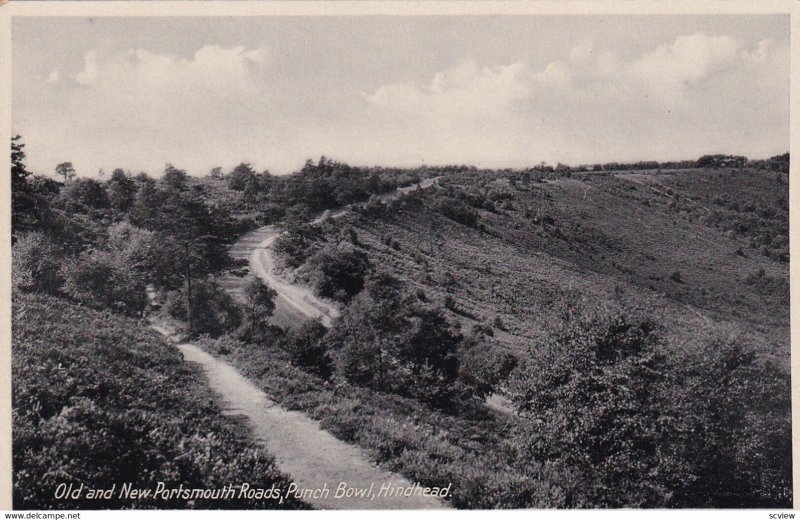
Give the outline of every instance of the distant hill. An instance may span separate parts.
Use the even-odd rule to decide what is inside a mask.
[[[555,319],[559,304],[573,300],[624,300],[631,304],[652,306],[660,312],[674,335],[693,342],[721,323],[752,332],[768,352],[787,356],[789,331],[788,280],[788,175],[745,169],[689,169],[658,173],[654,171],[569,174],[540,179],[516,173],[465,171],[442,178],[439,189],[411,194],[377,214],[364,210],[327,225],[324,241],[340,241],[342,227],[354,229],[363,250],[375,265],[388,270],[432,299],[446,300],[454,318],[469,326],[480,324],[495,327],[495,340],[512,348],[527,343]]]

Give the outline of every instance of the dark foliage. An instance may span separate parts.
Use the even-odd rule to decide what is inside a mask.
[[[337,245],[332,244],[323,248],[309,258],[307,264],[311,281],[317,293],[322,296],[346,303],[362,290],[365,278],[370,270],[370,264],[365,253],[344,240]]]
[[[241,311],[228,293],[223,290],[213,278],[194,280],[190,294],[186,286],[170,293],[164,308],[172,316],[187,323],[190,335],[198,335],[207,334],[211,336],[218,336],[232,331],[239,327],[242,320]]]
[[[281,505],[271,500],[182,500],[124,499],[116,497],[123,483],[132,483],[135,488],[154,488],[159,481],[173,487],[213,489],[232,483],[248,482],[254,487],[269,488],[274,484],[285,489],[290,481],[277,471],[270,456],[246,438],[241,429],[226,419],[193,369],[184,363],[178,351],[163,344],[153,332],[142,328],[139,322],[79,307],[51,297],[15,295],[13,309],[15,339],[12,364],[13,380],[13,487],[15,509],[195,508],[295,508],[303,506],[292,499]],[[108,489],[116,485],[117,494],[110,500],[69,499],[54,499],[55,487],[62,483],[93,489]]]
[[[569,316],[563,329],[546,344],[538,347],[512,374],[510,388],[526,423],[518,438],[521,460],[549,460],[565,468],[580,484],[580,490],[570,500],[571,506],[644,507],[745,507],[788,506],[791,502],[791,451],[788,437],[779,438],[781,429],[789,427],[789,386],[785,372],[760,360],[738,340],[718,340],[687,360],[666,357],[654,323],[644,318],[604,310]]]

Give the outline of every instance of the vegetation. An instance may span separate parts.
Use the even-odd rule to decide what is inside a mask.
[[[740,339],[716,338],[687,362],[672,358],[663,350],[656,326],[650,319],[597,310],[587,315],[571,316],[562,330],[530,352],[511,377],[510,392],[522,414],[522,429],[517,433],[521,458],[556,462],[582,490],[577,506],[674,507],[760,507],[776,503],[788,503],[791,484],[791,447],[788,438],[778,439],[775,434],[788,426],[789,378],[771,362],[757,361],[757,355]],[[747,427],[748,418],[758,415],[761,426]],[[758,401],[747,398],[760,386]],[[752,465],[757,459],[761,469],[757,473]],[[761,479],[769,474],[769,485]]]
[[[49,296],[15,293],[13,304],[14,347],[12,352],[13,392],[13,431],[14,507],[21,509],[190,508],[297,508],[303,505],[291,500],[282,504],[272,500],[244,500],[126,499],[117,497],[123,483],[132,483],[134,488],[154,489],[159,481],[173,487],[216,489],[231,483],[249,482],[252,487],[268,489],[274,484],[285,489],[289,481],[275,469],[272,458],[248,438],[242,427],[225,418],[196,371],[184,363],[178,351],[162,342],[155,333],[144,328],[139,321],[95,311]],[[56,486],[62,483],[105,491],[116,485],[116,493],[109,499],[58,499],[53,498]]]
[[[786,181],[748,168],[737,171],[699,170],[673,173],[556,175],[539,181],[507,172],[463,171],[440,180],[440,189],[414,193],[385,205],[373,202],[332,222],[307,227],[294,239],[307,254],[298,255],[295,273],[312,280],[317,268],[308,258],[343,241],[343,235],[356,235],[351,246],[396,276],[370,275],[364,287],[345,307],[342,317],[324,338],[334,365],[335,396],[305,386],[285,402],[313,414],[322,408],[330,431],[374,451],[382,438],[397,439],[392,450],[379,451],[376,458],[410,477],[453,482],[461,489],[453,504],[462,507],[755,507],[791,503],[789,412],[787,273],[780,257],[770,256],[697,214],[721,192],[771,204],[775,220],[787,218]],[[372,425],[370,405],[397,398],[413,400],[415,409],[398,412],[397,424],[410,420],[411,431],[444,424],[445,446],[412,440]],[[501,418],[482,415],[468,405],[497,391],[512,399],[518,415]],[[447,207],[468,207],[477,215],[479,226],[466,226],[441,210]],[[465,451],[459,432],[468,426],[492,440]],[[268,392],[278,392],[272,381],[282,369],[263,366],[252,371]],[[423,329],[440,332],[415,343],[413,324],[433,316]],[[242,367],[256,346],[239,345],[229,353]],[[449,417],[421,421],[420,405]],[[414,344],[424,344],[426,358],[415,364]],[[487,469],[487,474],[455,462],[455,457]],[[502,499],[491,503],[484,497],[489,489]]]
[[[787,507],[792,503],[788,342],[788,155],[755,162],[739,156],[706,156],[697,161],[548,167],[494,171],[462,166],[417,169],[357,168],[323,158],[286,177],[275,177],[244,162],[226,174],[219,168],[200,180],[169,164],[159,180],[118,169],[104,182],[78,177],[69,163],[61,164],[59,182],[27,172],[21,139],[12,139],[15,426],[15,492],[20,504],[48,504],[43,494],[58,479],[104,483],[120,481],[132,467],[142,482],[158,479],[209,488],[227,480],[281,482],[269,459],[220,418],[177,355],[154,340],[135,320],[164,302],[162,311],[180,320],[203,347],[230,360],[277,402],[315,417],[335,436],[363,447],[377,463],[428,485],[453,485],[456,507]],[[221,276],[236,267],[226,251],[235,237],[263,223],[286,229],[274,243],[285,273],[337,303],[342,313],[329,329],[314,321],[283,330],[273,325],[276,293],[252,278],[235,298],[222,289]],[[437,185],[390,200],[380,194],[435,175]],[[353,210],[315,220],[321,213],[347,205]],[[507,406],[487,406],[486,398],[511,400]],[[147,388],[165,388],[163,396],[143,395]],[[112,448],[89,451],[89,443]]]

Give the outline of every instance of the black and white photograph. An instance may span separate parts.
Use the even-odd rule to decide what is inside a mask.
[[[11,493],[13,510],[469,509],[791,509],[793,505],[790,295],[790,13],[526,14],[378,14],[366,4],[361,15],[150,15],[11,16],[10,246]]]

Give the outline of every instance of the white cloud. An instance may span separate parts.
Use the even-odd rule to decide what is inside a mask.
[[[444,126],[460,134],[448,140],[460,142],[464,157],[491,157],[493,152],[481,149],[489,140],[486,132],[494,132],[507,144],[517,142],[509,161],[536,153],[544,159],[574,161],[607,160],[643,157],[687,157],[713,150],[759,155],[769,141],[774,149],[788,146],[788,82],[774,79],[788,77],[788,48],[766,39],[752,49],[744,49],[731,37],[697,34],[680,37],[649,52],[625,59],[612,50],[595,48],[590,42],[575,46],[566,59],[556,60],[535,71],[524,63],[482,68],[470,62],[438,72],[429,85],[386,84],[365,99],[386,110],[419,115],[417,131],[436,141],[436,135]],[[469,117],[480,121],[481,125],[463,125]]]
[[[520,62],[509,65],[480,68],[475,62],[466,62],[436,73],[429,85],[419,87],[408,84],[392,84],[381,87],[373,94],[366,97],[371,103],[396,110],[424,115],[441,116],[443,112],[453,117],[467,116],[478,117],[508,108],[515,101],[526,99],[530,93],[526,83],[527,67]]]
[[[680,36],[673,44],[661,46],[653,52],[643,56],[631,64],[631,70],[654,88],[658,88],[664,84],[671,86],[701,81],[716,73],[737,65],[743,57],[738,42],[727,36],[710,37],[700,34],[689,36]]]
[[[260,47],[206,45],[180,56],[139,48],[116,52],[100,47],[84,53],[83,60],[72,67],[56,60],[36,76],[37,88],[15,88],[15,130],[24,135],[32,167],[41,172],[51,171],[57,163],[71,160],[82,175],[117,167],[158,173],[168,161],[199,175],[218,165],[231,167],[243,160],[274,171],[287,171],[301,166],[305,158],[323,155],[358,164],[472,163],[483,166],[525,166],[544,160],[570,162],[687,158],[718,151],[758,157],[788,149],[788,45],[770,40],[744,45],[729,36],[688,35],[628,53],[586,40],[544,64],[516,57],[505,62],[466,61],[434,68],[422,82],[396,81],[395,73],[408,67],[389,68],[380,75],[355,59],[328,72],[323,65],[308,71],[306,62],[288,64],[286,52]]]
[[[60,82],[61,76],[59,69],[55,69],[51,71],[46,80],[46,83],[52,84]]]
[[[112,53],[98,49],[86,52],[81,69],[66,76],[55,70],[47,79],[48,83],[60,82],[57,90],[50,91],[61,100],[48,115],[50,120],[46,127],[37,129],[40,141],[47,144],[43,152],[54,157],[68,157],[87,174],[96,170],[97,153],[102,154],[106,170],[115,165],[158,172],[168,160],[190,168],[207,169],[206,162],[216,164],[218,160],[213,154],[224,155],[231,148],[245,154],[239,146],[262,146],[241,135],[245,131],[256,136],[260,117],[270,104],[265,94],[266,76],[270,58],[267,49],[206,45],[187,58],[157,53],[141,48]]]

